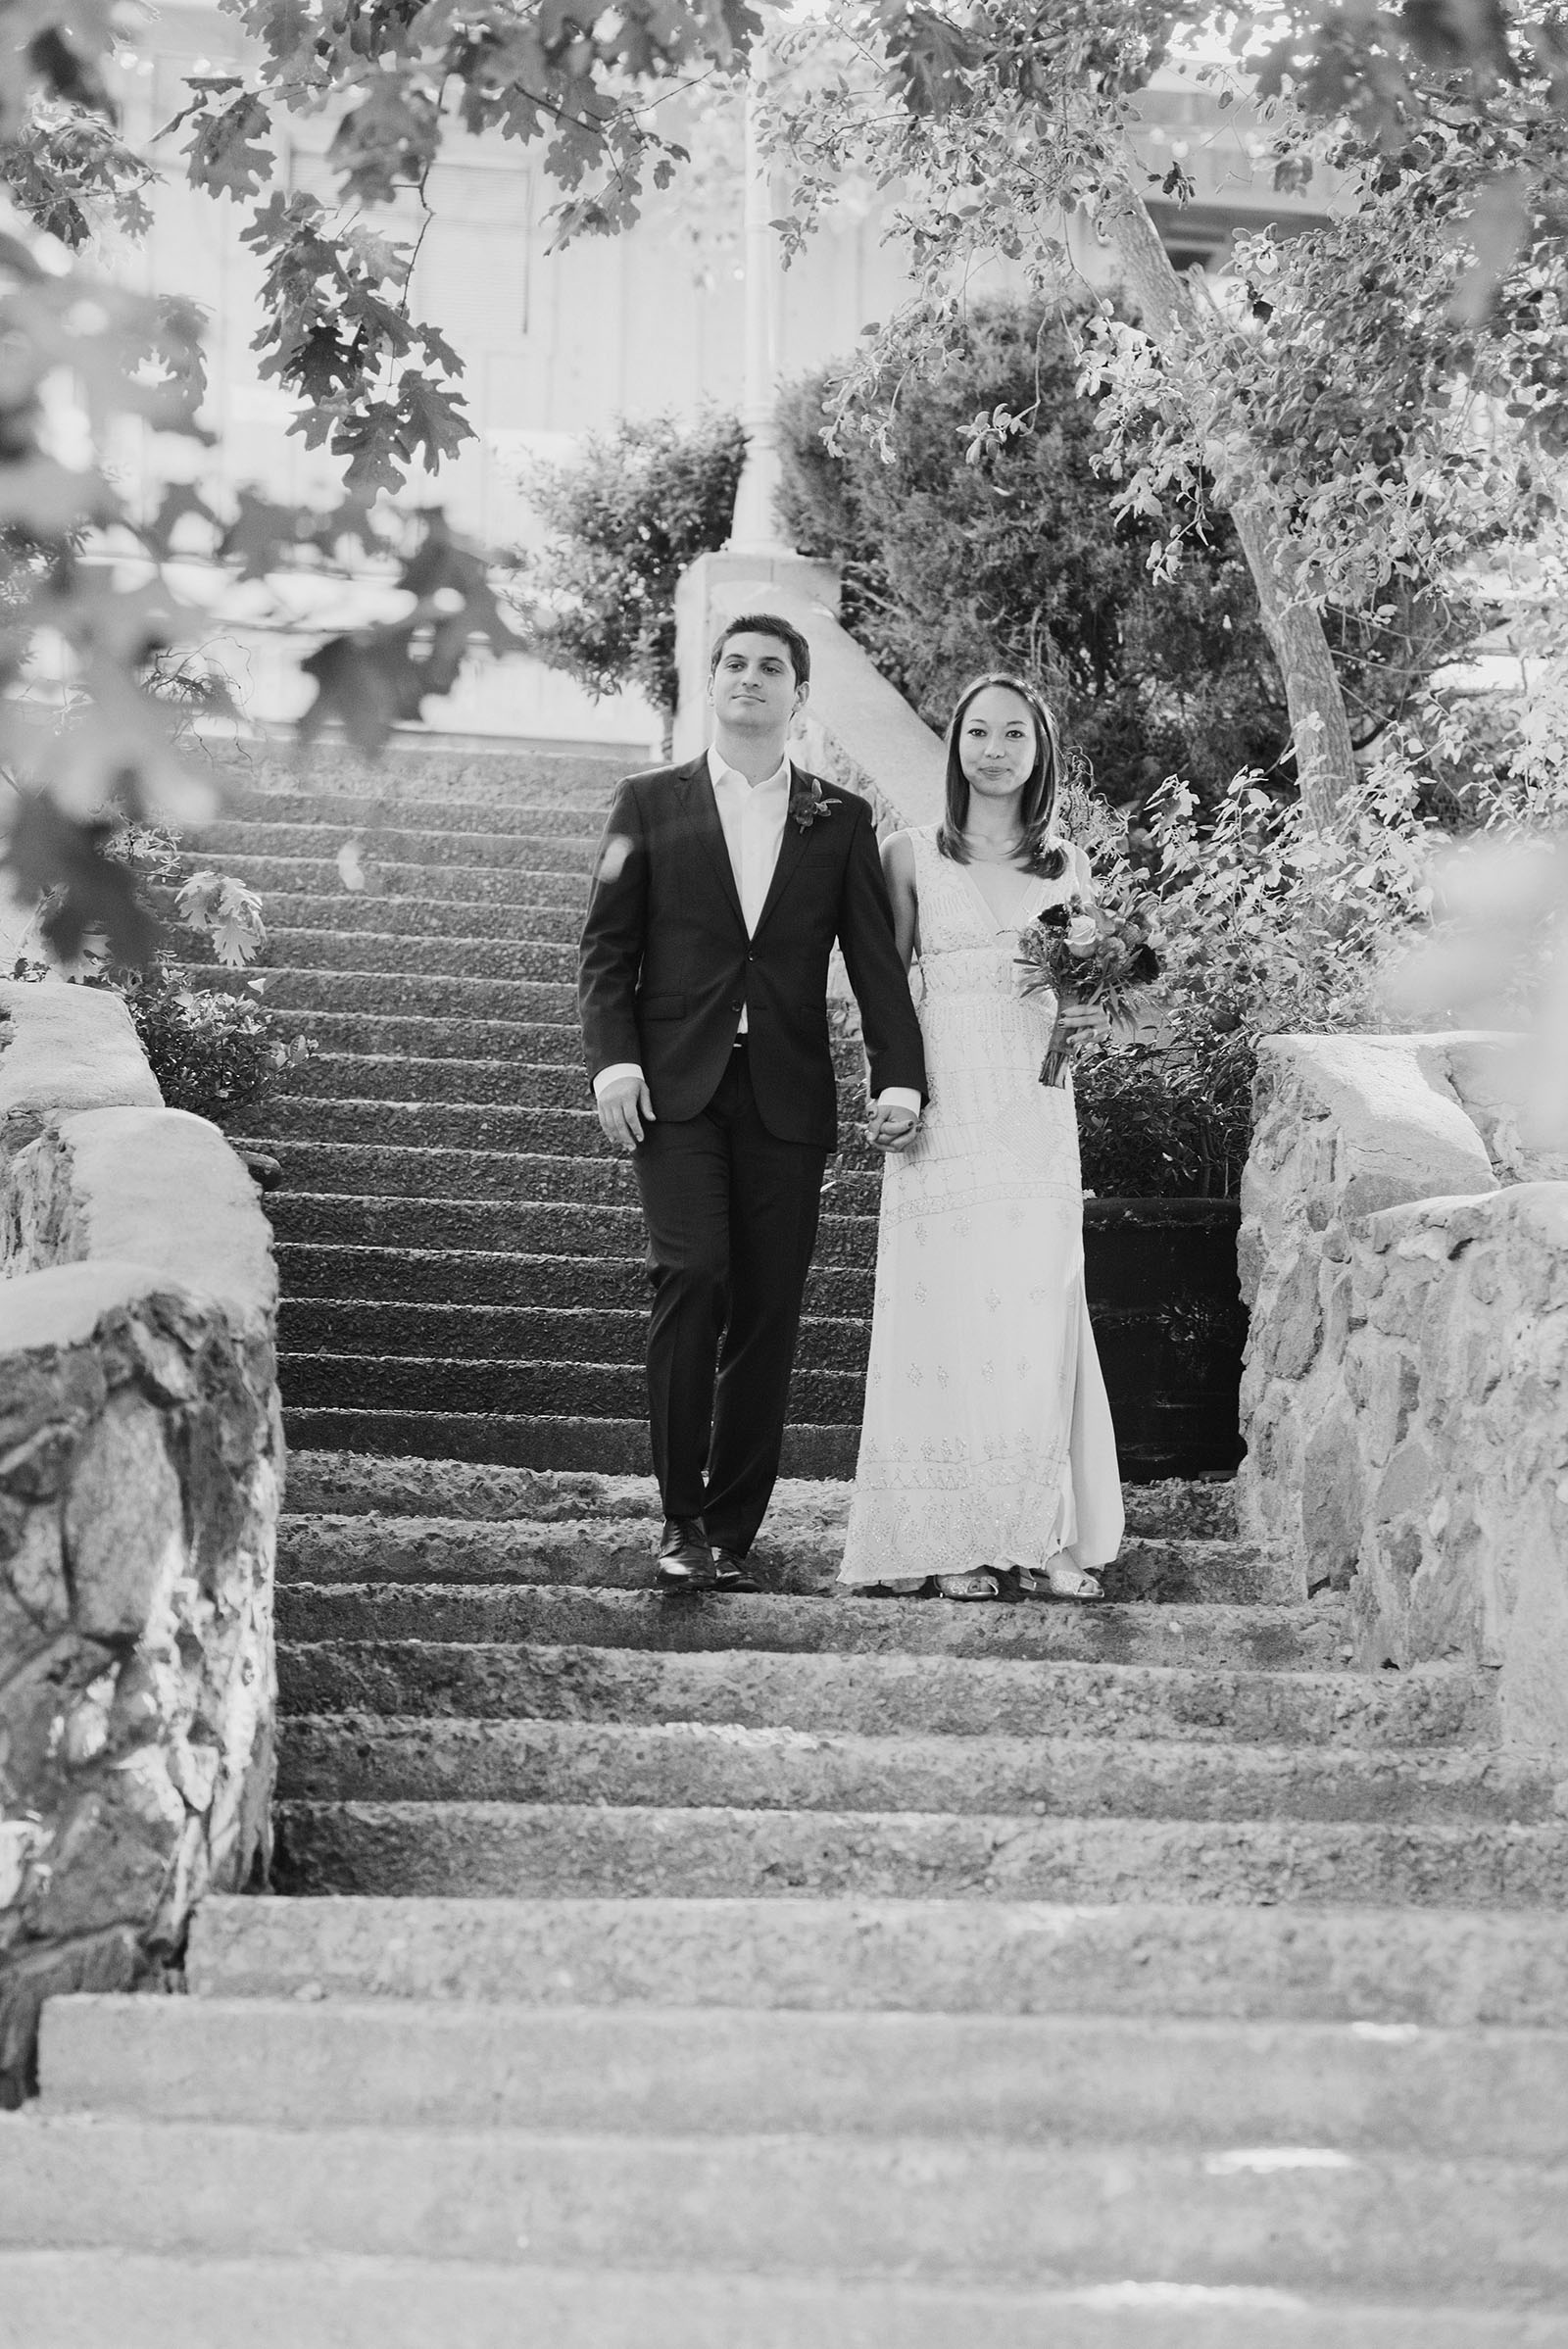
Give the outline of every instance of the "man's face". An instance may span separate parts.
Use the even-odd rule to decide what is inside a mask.
[[[788,645],[772,635],[747,631],[730,637],[724,644],[710,681],[710,698],[719,718],[725,725],[746,732],[771,733],[786,725],[805,698],[805,689],[797,683]]]

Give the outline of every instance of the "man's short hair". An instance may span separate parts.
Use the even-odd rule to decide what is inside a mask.
[[[797,686],[806,686],[809,681],[810,654],[808,639],[787,620],[776,614],[761,612],[741,615],[731,620],[715,640],[710,654],[710,679],[715,674],[724,648],[730,639],[741,633],[756,633],[771,636],[782,642],[789,652]]]

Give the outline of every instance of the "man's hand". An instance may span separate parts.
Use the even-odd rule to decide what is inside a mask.
[[[629,1075],[612,1082],[598,1099],[597,1106],[602,1131],[613,1150],[627,1155],[645,1139],[644,1124],[656,1122],[648,1085],[642,1077]]]
[[[919,1117],[901,1104],[876,1101],[869,1110],[866,1131],[867,1139],[871,1146],[885,1152],[904,1150],[911,1145],[918,1130]]]

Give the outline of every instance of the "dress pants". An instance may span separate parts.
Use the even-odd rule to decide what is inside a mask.
[[[665,1516],[703,1521],[709,1542],[745,1556],[762,1520],[778,1471],[801,1307],[816,1234],[825,1150],[780,1140],[764,1127],[753,1092],[745,1041],[733,1051],[715,1093],[699,1116],[681,1121],[654,1120],[633,1156],[649,1238],[648,1273],[654,1291],[647,1353],[653,1457]]]

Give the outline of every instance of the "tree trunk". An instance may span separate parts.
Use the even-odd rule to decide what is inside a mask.
[[[1293,592],[1279,523],[1265,498],[1234,498],[1228,507],[1256,587],[1263,624],[1283,675],[1303,803],[1312,825],[1322,830],[1354,784],[1355,766],[1348,719],[1324,630],[1316,611]],[[1191,297],[1172,266],[1146,204],[1131,183],[1124,183],[1101,208],[1098,220],[1114,245],[1146,330],[1166,353],[1185,358],[1180,339],[1192,318]]]

